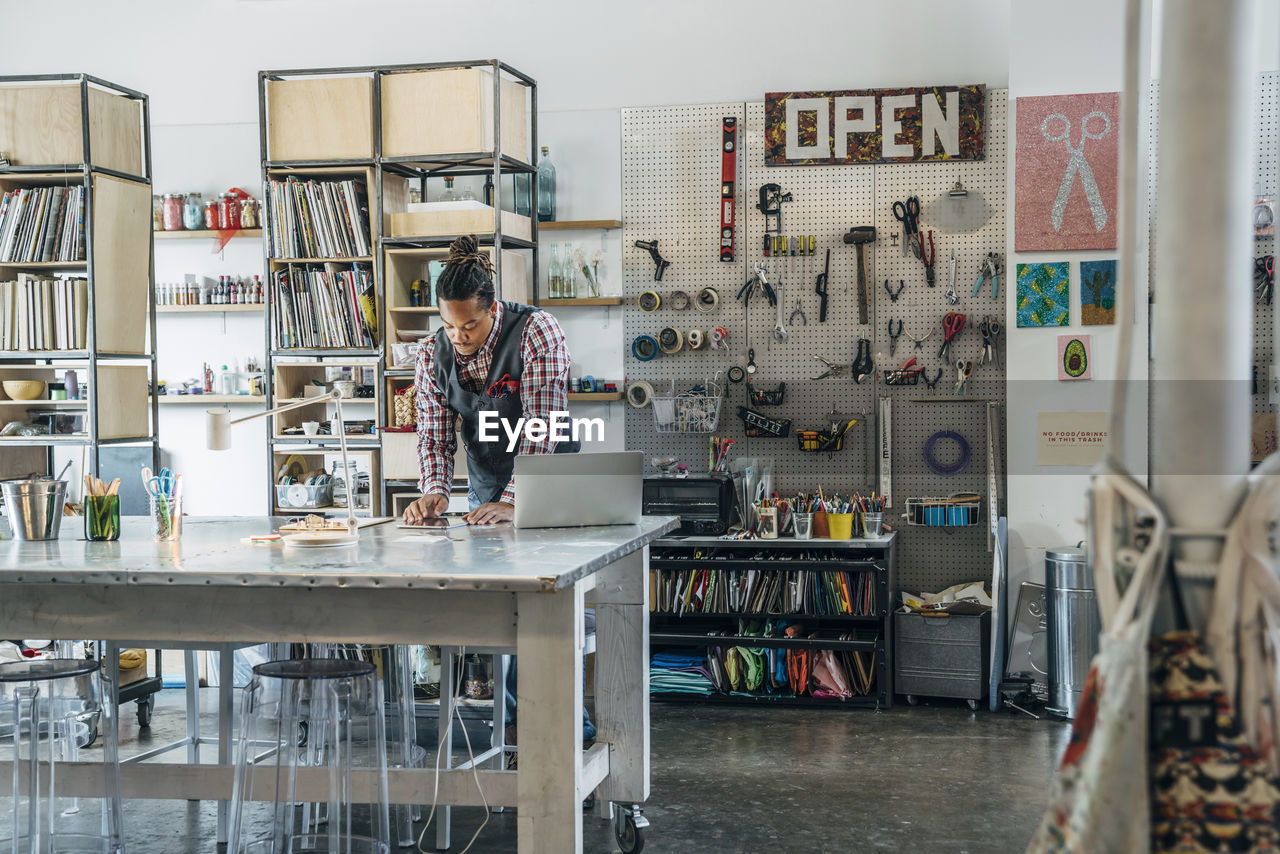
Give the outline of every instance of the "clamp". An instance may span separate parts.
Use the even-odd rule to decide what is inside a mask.
[[[813,355],[813,359],[817,360],[827,367],[820,375],[810,377],[811,380],[818,380],[843,376],[845,368],[844,364],[838,364],[832,363],[821,356]]]
[[[661,281],[666,268],[672,263],[664,259],[659,252],[657,239],[650,241],[635,240],[634,244],[636,247],[648,250],[656,266],[654,277],[654,281]]]
[[[884,284],[884,288],[887,294],[889,295],[891,302],[897,302],[905,286],[904,280],[900,279],[896,290],[890,289],[889,280],[885,279]]]
[[[894,319],[890,318],[887,324],[887,329],[890,340],[890,356],[895,355],[897,340],[903,335],[903,320],[897,319],[897,328],[895,333]]]
[[[869,339],[861,338],[858,341],[858,348],[851,367],[852,376],[855,383],[860,384],[862,380],[872,375],[874,371],[874,363],[871,353],[871,343]]]

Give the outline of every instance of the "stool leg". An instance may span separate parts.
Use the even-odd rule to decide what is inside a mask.
[[[198,764],[200,760],[200,706],[198,676],[195,650],[185,650],[184,655],[184,671],[186,710],[187,758],[188,764]]]
[[[100,709],[99,730],[103,745],[104,797],[104,822],[109,854],[119,854],[124,851],[122,798],[121,791],[117,718],[118,710],[115,701],[118,689],[116,683],[111,681],[112,674],[99,669],[100,696],[98,705]]]
[[[218,724],[218,761],[220,765],[230,765],[234,699],[234,649],[228,644],[221,651],[219,657]],[[216,831],[218,844],[226,844],[228,837],[228,802],[219,800],[217,808]]]
[[[37,688],[27,686],[15,690],[15,715],[13,783],[14,798],[12,854],[26,854],[19,842],[22,828],[20,774],[24,743],[26,748],[28,780],[26,790],[26,837],[30,851],[39,851],[41,847],[41,832],[39,756],[38,752],[40,717],[38,704],[40,693]]]
[[[437,764],[443,771],[452,767],[452,717],[451,712],[456,675],[455,672],[456,648],[441,646],[440,651],[441,661],[438,724],[438,748],[441,754],[437,760]],[[451,809],[449,805],[436,805],[436,849],[447,850],[450,846],[451,820]]]
[[[416,744],[416,719],[413,692],[413,677],[411,663],[411,647],[404,645],[392,646],[395,675],[397,720],[394,724],[393,736],[398,742],[400,767],[407,769],[413,766],[414,748]],[[396,819],[395,824],[398,847],[410,847],[414,844],[413,823],[417,807],[409,804],[398,804],[394,807]]]
[[[241,728],[236,747],[236,763],[231,805],[229,817],[228,850],[229,854],[238,854],[240,846],[241,825],[244,802],[249,799],[254,763],[250,745],[250,722],[253,718],[253,706],[258,687],[255,678],[246,689],[242,701]]]

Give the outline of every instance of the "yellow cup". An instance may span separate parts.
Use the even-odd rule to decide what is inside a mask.
[[[852,538],[852,533],[854,513],[832,513],[828,512],[827,516],[829,531],[829,538],[835,540],[847,540]]]

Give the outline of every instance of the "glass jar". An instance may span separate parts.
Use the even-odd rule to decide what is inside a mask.
[[[165,194],[164,201],[163,223],[165,231],[176,231],[185,230],[183,215],[184,211],[185,201],[183,194],[178,193]]]
[[[164,223],[164,196],[157,194],[152,196],[153,202],[153,231],[161,231],[165,230]]]
[[[240,206],[238,197],[232,194],[222,194],[220,198],[219,229],[240,229]]]
[[[205,230],[217,230],[219,227],[219,199],[211,197],[204,207],[204,224],[203,226]]]
[[[119,495],[100,495],[98,496],[86,496],[84,514],[86,539],[90,541],[114,541],[119,539],[120,529]]]
[[[200,195],[196,193],[189,193],[185,199],[183,219],[186,230],[199,230],[203,227],[204,219],[203,209]]]
[[[246,198],[241,201],[240,225],[242,229],[258,228],[257,202],[254,199]]]

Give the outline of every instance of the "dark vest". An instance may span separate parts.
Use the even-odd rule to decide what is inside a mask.
[[[435,336],[433,372],[437,387],[445,391],[449,405],[461,418],[460,434],[468,459],[468,478],[472,489],[483,503],[498,501],[512,477],[517,448],[507,452],[509,438],[500,425],[496,427],[498,442],[479,442],[479,414],[483,411],[492,411],[513,426],[524,416],[520,390],[498,399],[490,397],[485,393],[493,383],[506,375],[519,382],[523,376],[522,341],[526,324],[535,309],[515,302],[504,301],[502,323],[494,343],[490,369],[478,392],[468,391],[459,381],[454,349],[442,327]]]

